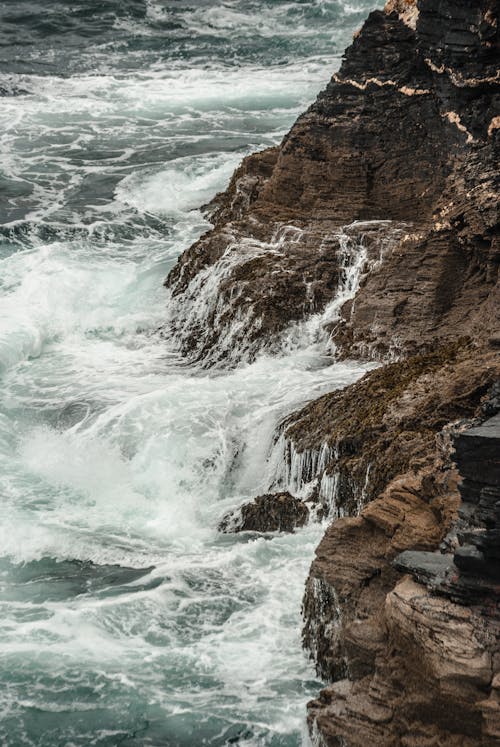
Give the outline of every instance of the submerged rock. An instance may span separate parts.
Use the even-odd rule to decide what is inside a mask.
[[[263,495],[224,516],[219,525],[219,530],[223,532],[238,532],[245,531],[268,532],[293,532],[295,528],[302,527],[307,523],[309,516],[309,509],[303,501],[294,497],[288,492]]]

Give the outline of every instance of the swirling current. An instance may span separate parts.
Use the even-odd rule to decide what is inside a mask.
[[[300,608],[304,579],[322,528],[314,524],[291,535],[219,535],[216,524],[225,511],[270,488],[274,466],[269,456],[277,423],[306,399],[354,380],[363,370],[359,364],[336,364],[316,341],[304,343],[226,371],[197,370],[179,359],[174,342],[163,331],[169,300],[162,283],[177,256],[209,227],[199,208],[225,185],[244,155],[277,142],[340,64],[340,55],[371,4],[366,0],[105,0],[4,1],[0,4],[0,547],[0,742],[4,747],[157,746],[288,746],[305,744],[305,704],[320,686],[300,644]]]

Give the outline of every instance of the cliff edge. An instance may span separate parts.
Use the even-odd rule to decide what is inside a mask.
[[[341,269],[338,256],[349,224],[349,240],[367,253],[363,281],[354,303],[347,304],[329,331],[338,355],[383,360],[433,347],[460,334],[500,345],[498,198],[498,148],[500,123],[498,5],[496,0],[422,0],[417,4],[403,0],[387,4],[385,11],[373,11],[347,51],[341,67],[313,105],[297,121],[280,146],[248,157],[236,172],[227,191],[208,206],[215,226],[182,255],[166,281],[172,297],[171,326],[185,356],[210,364],[253,358],[260,348],[276,349],[290,324],[325,309],[336,294]],[[379,230],[366,235],[366,221],[377,221]]]
[[[500,241],[498,229],[498,177],[500,114],[500,76],[499,5],[497,0],[389,0],[384,10],[373,11],[345,54],[341,68],[278,146],[244,159],[226,191],[206,206],[214,227],[182,255],[166,281],[171,298],[170,329],[185,356],[206,366],[229,365],[254,358],[260,350],[278,351],[294,325],[316,313],[331,354],[378,361],[384,364],[347,389],[322,396],[288,418],[276,438],[283,468],[271,489],[282,491],[245,508],[265,530],[266,502],[279,512],[282,502],[307,516],[293,494],[305,495],[333,520],[319,546],[306,585],[304,601],[304,643],[329,686],[307,708],[312,741],[324,747],[379,745],[415,747],[486,747],[500,743],[500,425]],[[350,268],[357,267],[357,282],[344,294]]]

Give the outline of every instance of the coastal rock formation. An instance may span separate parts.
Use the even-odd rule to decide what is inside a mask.
[[[223,532],[239,532],[244,531],[267,532],[293,532],[295,528],[302,527],[307,523],[309,516],[309,509],[303,501],[294,497],[289,493],[283,493],[269,494],[257,497],[254,501],[245,504],[238,509],[225,515],[219,525],[219,530]]]
[[[500,372],[499,357],[494,351],[477,352],[468,342],[461,340],[426,354],[419,354],[368,373],[359,381],[346,389],[329,393],[310,403],[286,420],[281,440],[283,468],[277,486],[297,493],[309,484],[333,515],[357,514],[362,505],[378,496],[392,479],[410,470],[417,471],[433,464],[436,435],[450,422],[471,417],[483,396]]]
[[[322,747],[361,747],[367,744],[412,747],[486,747],[500,743],[500,499],[498,490],[500,343],[500,241],[498,229],[498,165],[500,117],[500,72],[499,9],[497,0],[389,0],[384,11],[373,11],[348,48],[340,69],[279,145],[245,159],[226,190],[206,208],[215,226],[181,257],[165,282],[171,294],[171,329],[184,355],[205,365],[228,365],[266,348],[277,352],[301,321],[315,314],[331,353],[386,363],[346,389],[320,397],[286,419],[277,435],[274,456],[280,466],[272,490],[319,502],[335,521],[328,527],[311,568],[304,597],[304,643],[328,685],[307,710],[312,741]],[[281,526],[291,501],[265,495],[247,507],[250,528]]]
[[[495,706],[495,694],[487,696],[492,684],[492,669],[494,658],[491,635],[483,617],[474,610],[432,595],[425,588],[406,577],[387,596],[383,613],[386,627],[383,641],[377,641],[380,651],[376,658],[376,674],[354,681],[350,679],[339,682],[326,689],[317,701],[309,704],[309,717],[321,735],[321,745],[364,745],[368,743],[393,747],[420,747],[424,745],[444,745],[456,747],[498,744],[500,734],[490,715]]]
[[[338,292],[339,256],[345,226],[350,225],[350,240],[362,251],[367,239],[357,233],[355,221],[383,221],[368,253],[381,259],[363,278],[355,303],[347,303],[328,331],[340,355],[382,358],[432,348],[436,340],[447,341],[459,332],[500,345],[498,272],[500,253],[498,233],[497,162],[499,129],[498,10],[495,0],[422,0],[418,2],[389,2],[386,11],[373,11],[347,51],[342,66],[312,106],[297,121],[280,146],[248,157],[234,175],[228,190],[209,206],[215,226],[181,257],[166,281],[173,297],[171,326],[185,355],[210,363],[253,357],[262,346],[276,348],[289,324],[326,308]]]
[[[500,706],[497,698],[500,649],[500,569],[498,563],[498,496],[500,488],[500,431],[498,415],[467,431],[463,424],[438,439],[433,465],[397,478],[356,518],[340,519],[329,528],[321,543],[309,575],[304,603],[305,621],[305,642],[314,657],[321,675],[332,682],[308,708],[311,733],[319,735],[321,745],[363,745],[368,740],[380,745],[492,745],[500,742]],[[491,405],[495,386],[475,413],[480,418]]]

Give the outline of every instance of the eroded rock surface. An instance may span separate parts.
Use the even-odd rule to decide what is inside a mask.
[[[499,75],[498,8],[495,0],[422,0],[417,4],[400,0],[388,3],[386,11],[373,11],[346,53],[343,65],[307,112],[300,117],[280,146],[246,158],[225,193],[212,204],[214,227],[182,256],[166,281],[173,299],[172,328],[185,355],[212,363],[251,357],[262,347],[277,346],[289,324],[326,308],[338,290],[339,258],[348,224],[350,240],[361,248],[370,243],[369,255],[383,257],[365,276],[354,304],[347,304],[330,334],[342,355],[378,358],[432,348],[436,340],[446,341],[461,333],[500,344],[498,200]],[[353,221],[386,221],[368,240],[357,231]]]
[[[260,532],[293,532],[295,528],[302,527],[307,523],[309,516],[309,507],[301,500],[294,497],[288,492],[262,495],[232,512],[224,516],[219,525],[219,530],[226,533],[231,532],[251,531]]]
[[[496,416],[470,429],[491,405],[496,389],[494,383],[479,403],[472,418],[438,434],[427,464],[391,481],[382,493],[355,518],[338,519],[325,533],[310,572],[304,602],[305,623],[304,638],[322,676],[333,683],[309,707],[310,732],[321,736],[322,745],[362,745],[368,742],[384,745],[492,745],[500,743],[498,680],[500,657],[500,588],[497,575],[497,493],[500,488],[500,436]],[[469,375],[464,367],[455,383],[464,387]],[[480,552],[472,555],[463,551],[471,545]],[[492,378],[500,376],[500,366],[490,371]]]
[[[311,402],[286,421],[283,436],[283,475],[279,486],[293,491],[302,489],[305,484],[315,482],[319,497],[335,514],[356,514],[364,504],[378,495],[392,479],[410,470],[416,471],[433,463],[435,435],[450,422],[471,417],[480,401],[500,371],[499,356],[493,351],[478,351],[466,341],[459,341],[437,349],[433,353],[419,354],[368,373],[360,381],[344,390],[332,392]]]

